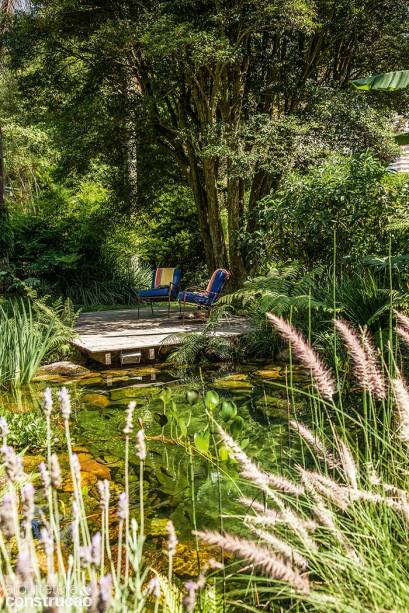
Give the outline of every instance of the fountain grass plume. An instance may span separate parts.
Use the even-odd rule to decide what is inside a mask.
[[[274,552],[283,556],[288,563],[294,564],[299,567],[301,571],[306,571],[308,567],[308,562],[296,549],[283,540],[272,533],[252,526],[251,529],[260,539],[264,543],[270,546]]]
[[[214,531],[197,531],[197,535],[201,541],[210,546],[214,546],[219,547],[249,562],[273,579],[286,582],[292,586],[296,591],[304,594],[309,592],[309,582],[307,577],[303,575],[280,557],[272,553],[269,549],[260,546],[255,542],[229,534],[223,535]]]
[[[218,430],[221,438],[225,444],[231,451],[234,457],[241,467],[241,475],[251,481],[265,492],[268,496],[275,497],[275,493],[270,489],[273,488],[288,494],[297,496],[303,493],[303,488],[280,475],[276,475],[262,471],[253,463],[247,455],[227,432],[221,426],[217,425]]]
[[[315,452],[318,457],[326,462],[329,467],[333,469],[338,465],[337,461],[334,457],[327,449],[325,445],[316,434],[315,434],[304,424],[300,422],[293,419],[289,419],[289,424]]]
[[[366,329],[363,334],[362,341],[368,364],[368,374],[372,393],[377,399],[384,400],[386,397],[387,392],[384,377],[382,373],[373,340]]]
[[[342,338],[354,363],[354,372],[357,382],[361,387],[369,392],[376,398],[383,400],[386,396],[386,389],[384,379],[379,366],[372,340],[365,331],[362,336],[362,342],[356,331],[349,323],[342,320],[334,320],[334,326]]]
[[[392,387],[396,402],[397,411],[398,435],[402,442],[409,446],[409,392],[401,378],[392,379]]]
[[[282,318],[269,312],[266,317],[270,322],[278,331],[283,338],[289,342],[296,356],[300,361],[304,367],[310,370],[314,384],[321,395],[325,399],[331,401],[336,392],[336,385],[331,372],[324,364],[320,357],[298,331]]]

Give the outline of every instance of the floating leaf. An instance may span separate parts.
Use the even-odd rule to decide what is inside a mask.
[[[192,405],[198,402],[199,396],[198,392],[194,390],[188,390],[186,394],[186,399],[189,404]]]
[[[242,417],[238,416],[236,416],[230,425],[230,432],[233,437],[237,437],[242,431],[244,426],[244,421]]]
[[[237,413],[237,409],[236,405],[232,402],[228,401],[224,401],[222,404],[221,410],[219,415],[222,420],[227,421],[236,417]]]
[[[203,453],[207,453],[209,449],[210,438],[210,434],[207,430],[207,432],[196,432],[194,436],[194,443],[197,450]]]
[[[217,407],[219,405],[220,401],[219,395],[214,391],[209,391],[206,393],[205,400],[205,405],[209,410],[214,411]]]

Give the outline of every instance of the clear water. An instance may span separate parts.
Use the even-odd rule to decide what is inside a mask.
[[[0,396],[0,409],[7,412],[26,412],[27,417],[39,409],[43,390],[48,385],[57,390],[63,385],[68,387],[73,398],[72,434],[75,448],[83,470],[83,487],[90,519],[99,517],[97,479],[108,478],[111,482],[111,498],[113,507],[124,486],[124,435],[125,411],[130,400],[136,401],[135,420],[145,428],[148,451],[144,480],[144,496],[147,532],[153,556],[159,551],[167,519],[172,518],[186,551],[179,575],[195,574],[193,559],[194,546],[191,534],[195,514],[197,527],[220,528],[220,510],[224,516],[224,527],[234,526],[236,532],[240,524],[233,516],[244,512],[237,500],[241,494],[256,496],[257,492],[241,480],[235,462],[225,454],[216,452],[204,406],[203,398],[207,390],[216,390],[222,401],[233,401],[237,408],[237,416],[221,415],[218,408],[215,417],[245,448],[247,453],[266,468],[285,470],[290,464],[299,461],[300,450],[295,436],[288,429],[288,402],[286,386],[289,367],[283,364],[251,363],[234,368],[222,364],[212,365],[201,370],[171,370],[168,365],[151,366],[128,369],[98,370],[76,378],[50,376],[17,393]],[[139,505],[139,462],[132,442],[130,457],[130,488],[133,513],[137,518]],[[27,451],[26,470],[34,472],[44,453],[36,451],[33,456]],[[292,376],[301,386],[308,385],[308,379],[301,369],[294,367]],[[64,483],[60,497],[63,506],[65,496],[69,505],[70,485],[68,478]],[[60,449],[56,449],[63,467],[67,465],[62,431]],[[186,394],[188,390],[196,390],[200,398],[193,404],[187,403]],[[307,419],[302,402],[296,399],[295,405],[303,419]],[[115,540],[115,515],[113,511],[111,539]],[[209,449],[203,448],[209,435]]]

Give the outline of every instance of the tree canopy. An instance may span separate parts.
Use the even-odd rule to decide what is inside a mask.
[[[113,185],[123,202],[137,210],[144,202],[139,188],[155,165],[158,181],[167,181],[169,176],[191,187],[208,267],[229,266],[237,284],[258,265],[257,240],[260,206],[264,197],[276,190],[286,172],[296,169],[302,172],[326,157],[330,151],[360,153],[371,147],[381,159],[389,159],[392,145],[388,114],[395,101],[389,99],[367,100],[350,88],[350,80],[366,74],[404,65],[409,55],[409,43],[405,29],[406,2],[394,1],[322,0],[314,3],[307,0],[236,0],[224,2],[182,0],[152,1],[118,0],[108,3],[97,0],[35,0],[31,10],[17,14],[7,40],[13,69],[18,71],[21,92],[30,113],[54,126],[55,136],[63,149],[62,167],[83,171],[96,158],[108,160],[114,169]]]

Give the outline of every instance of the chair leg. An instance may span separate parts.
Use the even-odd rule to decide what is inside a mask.
[[[153,301],[150,301],[151,309],[152,316],[154,314],[153,305]]]
[[[170,295],[169,294],[168,307],[168,318],[170,317],[170,313],[171,305]]]

